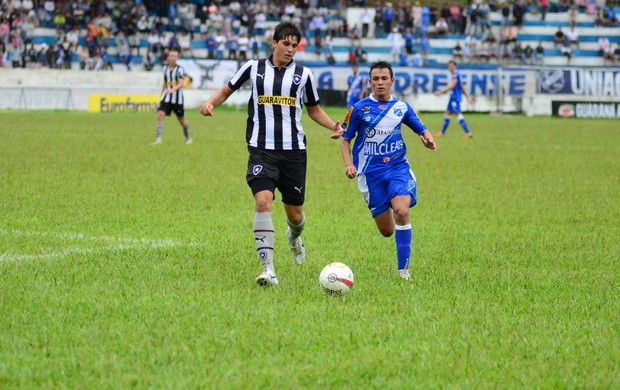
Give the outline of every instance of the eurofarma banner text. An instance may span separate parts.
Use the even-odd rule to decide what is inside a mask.
[[[98,113],[121,113],[156,112],[160,99],[160,95],[138,95],[90,94],[88,97],[88,111]]]

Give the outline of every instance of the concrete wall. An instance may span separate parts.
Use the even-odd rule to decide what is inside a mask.
[[[60,109],[89,110],[89,96],[91,100],[91,111],[95,104],[92,98],[109,97],[108,101],[119,108],[110,112],[155,109],[161,91],[162,77],[160,72],[121,71],[103,72],[21,69],[5,69],[0,70],[0,109]],[[494,70],[478,70],[466,69],[461,72],[471,93],[475,96],[475,103],[470,105],[463,100],[462,109],[466,112],[517,112],[529,115],[552,115],[551,101],[572,101],[615,102],[620,96],[620,72],[592,70],[593,77],[583,79],[600,89],[581,87],[581,96],[574,91],[557,90],[553,93],[537,93],[537,80],[538,70],[504,69],[501,74]],[[409,68],[395,67],[396,81],[393,94],[411,103],[417,111],[444,111],[448,100],[447,95],[435,96],[432,92],[448,83],[446,69]],[[313,73],[320,89],[346,90],[346,79],[350,72],[349,67],[313,67]],[[185,89],[185,107],[190,110],[199,108],[216,89],[206,89]],[[226,103],[244,110],[249,97],[249,89],[243,89],[231,95]],[[562,80],[563,69],[548,69],[552,80]],[[500,86],[506,93],[502,96],[497,96],[495,79],[502,80]],[[574,70],[569,72],[589,72],[585,70]],[[360,68],[360,72],[367,72],[368,68]],[[195,81],[201,77],[196,74]]]

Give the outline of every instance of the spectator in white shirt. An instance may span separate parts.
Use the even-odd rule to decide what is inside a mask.
[[[248,59],[249,39],[245,33],[241,33],[239,36],[238,42],[239,48],[239,58],[241,61],[245,61]]]
[[[365,8],[361,16],[362,32],[362,38],[366,38],[369,32],[370,23],[372,22],[373,18],[371,13],[368,8]]]
[[[293,18],[295,14],[296,10],[296,7],[294,3],[292,2],[288,2],[285,7],[284,12],[287,15],[291,18]]]
[[[402,51],[403,43],[403,38],[397,27],[394,27],[389,35],[388,34],[387,41],[390,42],[392,59],[393,63],[398,63],[399,61],[400,55]]]
[[[440,35],[442,36],[447,34],[449,30],[449,27],[447,23],[443,17],[440,17],[435,24],[435,36],[439,36]]]
[[[571,27],[570,31],[566,33],[567,38],[570,45],[575,45],[578,49],[579,47],[579,35],[574,26],[572,27]]]
[[[233,15],[240,16],[241,14],[241,4],[236,0],[232,0],[234,1],[231,1],[229,6],[228,8],[229,12],[233,14]]]
[[[70,45],[71,49],[75,51],[77,49],[78,45],[79,36],[78,35],[78,29],[75,25],[66,35],[67,40]]]
[[[598,43],[599,48],[599,52],[604,55],[606,48],[610,46],[611,45],[610,42],[607,37],[603,35],[599,38]]]

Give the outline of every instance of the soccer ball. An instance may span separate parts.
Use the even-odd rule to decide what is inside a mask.
[[[353,286],[354,278],[352,270],[345,264],[338,262],[334,262],[324,267],[319,276],[319,285],[328,295],[344,295],[348,293]]]

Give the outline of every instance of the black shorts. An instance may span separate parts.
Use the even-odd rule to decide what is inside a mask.
[[[305,190],[307,159],[306,150],[287,150],[281,151],[260,149],[252,147],[248,147],[249,155],[248,166],[246,177],[249,186],[255,195],[258,191],[268,190],[275,193],[276,187],[282,195],[282,202],[289,205],[300,206],[304,204],[305,198]]]
[[[177,117],[183,117],[184,115],[184,108],[183,104],[169,103],[161,101],[158,107],[158,111],[164,111],[166,116],[170,116],[172,111],[173,112],[175,113]]]

